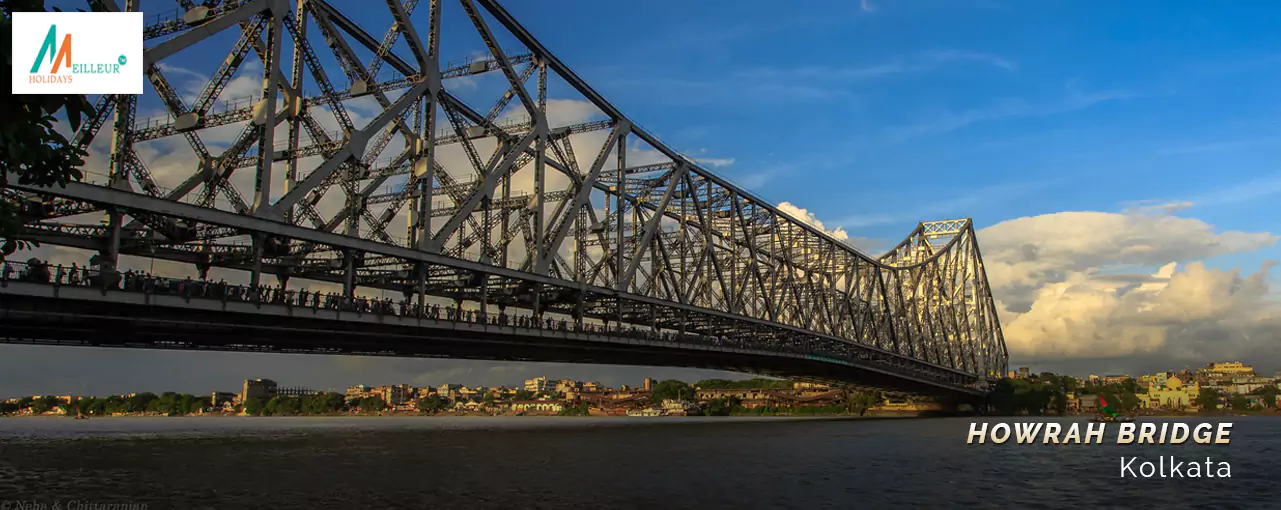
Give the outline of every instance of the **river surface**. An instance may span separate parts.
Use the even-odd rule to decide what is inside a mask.
[[[0,510],[23,508],[13,501],[66,510],[90,510],[90,504],[146,504],[148,508],[429,508],[433,509],[612,508],[624,509],[715,508],[1281,508],[1281,418],[1234,417],[1230,445],[1115,445],[1116,425],[1110,425],[1104,445],[966,445],[971,419],[615,418],[447,418],[443,417],[327,418],[101,418],[85,421],[57,418],[0,418]],[[1120,457],[1138,456],[1155,463],[1162,454],[1203,464],[1206,457],[1231,463],[1231,478],[1121,478]],[[1048,418],[1066,424],[1085,420]]]

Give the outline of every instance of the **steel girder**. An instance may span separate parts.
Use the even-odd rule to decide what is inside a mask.
[[[441,0],[416,10],[418,0],[386,0],[391,26],[378,38],[325,0],[223,2],[210,8],[183,0],[181,13],[148,28],[147,72],[166,114],[137,122],[138,97],[104,95],[74,141],[87,147],[112,116],[111,174],[106,181],[31,192],[26,235],[35,240],[102,251],[104,264],[114,267],[117,254],[128,254],[245,270],[256,283],[263,272],[340,283],[348,295],[363,287],[398,290],[423,302],[434,295],[477,306],[512,306],[591,321],[619,322],[720,335],[775,335],[787,341],[839,341],[923,372],[985,380],[1007,371],[1006,347],[970,219],[921,223],[904,241],[882,257],[872,257],[789,215],[674,151],[625,116],[557,59],[494,0],[459,0],[469,27],[490,54],[441,65]],[[167,64],[195,45],[209,46],[224,31],[234,40],[199,96],[186,101],[166,79]],[[167,183],[148,170],[139,146],[170,138],[186,140],[198,163]],[[548,78],[602,115],[553,126],[549,120]],[[475,109],[452,91],[449,80],[465,76],[499,80],[507,90],[485,109]],[[243,102],[222,100],[221,91],[256,57],[263,70],[262,94]],[[241,131],[218,153],[203,142],[210,131],[231,126]],[[373,117],[359,123],[349,114],[352,100],[376,102]],[[240,177],[256,191],[252,200],[243,199],[235,184]],[[108,211],[106,223],[82,221],[92,211]],[[99,0],[95,9],[120,10],[111,0]],[[331,74],[342,73],[349,85],[338,88]],[[287,73],[281,60],[292,52],[293,68]]]

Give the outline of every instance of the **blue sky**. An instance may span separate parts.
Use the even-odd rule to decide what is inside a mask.
[[[871,0],[803,3],[804,9],[760,1],[705,1],[575,2],[505,2],[506,8],[547,47],[629,117],[681,152],[733,162],[715,170],[773,202],[790,202],[813,213],[829,227],[843,226],[852,235],[894,243],[921,220],[971,216],[981,228],[1013,218],[1065,211],[1120,211],[1141,203],[1193,202],[1186,213],[1221,228],[1254,232],[1275,229],[1281,185],[1281,99],[1281,34],[1275,27],[1281,4],[1257,3],[1209,6],[1193,2],[1159,2]],[[486,52],[456,2],[444,2],[443,61]],[[199,87],[238,35],[233,29],[186,51],[180,63],[197,72],[182,77]],[[365,9],[337,0],[334,4],[379,37],[391,19],[385,8]],[[502,77],[490,74],[459,95],[481,106],[502,90]],[[1281,247],[1210,262],[1228,267],[1281,257]],[[518,45],[491,20],[499,39],[510,49]],[[553,82],[551,97],[578,97]],[[145,11],[149,17],[173,10],[167,6]],[[55,1],[50,4],[73,9],[79,2]],[[425,26],[425,7],[413,17]]]
[[[972,215],[981,227],[1011,218],[1064,211],[1119,211],[1138,201],[1194,201],[1187,213],[1219,227],[1252,231],[1276,229],[1281,191],[1281,100],[1281,33],[1276,30],[1281,4],[1253,3],[1209,6],[1200,2],[971,2],[874,0],[861,6],[855,2],[805,2],[805,8],[783,8],[772,2],[719,2],[557,3],[554,9],[513,1],[508,7],[540,40],[628,115],[680,150],[735,160],[721,172],[772,200],[792,202],[857,235],[896,240],[918,220]],[[1253,266],[1280,253],[1276,249],[1228,258],[1223,263]]]

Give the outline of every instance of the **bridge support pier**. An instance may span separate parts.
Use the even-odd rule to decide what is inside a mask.
[[[415,265],[417,304],[419,310],[426,310],[427,305],[426,300],[426,289],[427,267],[425,263],[419,263]],[[406,296],[407,300],[410,296]]]
[[[576,299],[574,315],[575,322],[580,328],[583,324],[584,312],[584,296],[582,291],[576,292]]]
[[[262,234],[256,234],[252,236],[254,259],[251,275],[250,282],[251,287],[258,287],[261,281],[262,263],[264,244],[264,238]]]
[[[531,314],[535,317],[541,317],[541,285],[537,283],[533,283],[531,287],[532,296],[531,299]]]
[[[123,214],[116,208],[110,208],[108,214],[108,219],[110,230],[110,236],[105,249],[100,252],[99,265],[99,269],[103,272],[115,272],[117,267],[122,235],[122,219]]]
[[[488,313],[488,275],[481,275],[479,311],[482,321],[486,320]]]
[[[344,260],[343,283],[343,296],[347,298],[353,298],[355,287],[355,253],[349,250],[343,251]]]

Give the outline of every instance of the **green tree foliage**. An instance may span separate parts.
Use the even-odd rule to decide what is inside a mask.
[[[513,400],[519,401],[523,401],[532,400],[534,397],[533,393],[522,389],[523,390],[517,390],[514,395]]]
[[[491,406],[495,403],[495,398],[492,393],[486,392],[482,398],[482,403],[487,406]]]
[[[96,411],[92,414],[102,414],[104,415],[118,413],[128,413],[128,401],[126,397],[114,395],[106,398],[98,400],[98,404],[94,405],[101,405],[101,412]]]
[[[145,392],[133,395],[127,398],[125,405],[126,412],[137,413],[147,411],[149,404],[158,398],[154,393]]]
[[[1047,402],[1042,402],[1042,396],[1032,387],[1027,379],[1014,379],[1004,378],[997,381],[994,390],[988,397],[989,403],[1000,414],[1010,415],[1027,413],[1032,414],[1039,414]]]
[[[728,416],[733,414],[734,410],[741,407],[741,400],[736,396],[729,396],[724,398],[709,399],[703,407],[704,414],[711,416]]]
[[[33,400],[30,405],[33,413],[38,414],[43,414],[53,409],[60,402],[53,396],[45,396],[41,398]]]
[[[72,133],[79,128],[82,120],[94,114],[94,109],[83,95],[8,95],[0,103],[0,160],[0,260],[33,243],[14,238],[22,229],[24,200],[21,194],[3,187],[14,174],[18,184],[48,186],[56,185],[65,186],[68,182],[81,180],[83,175],[80,169],[88,152],[71,143],[56,127],[58,112],[64,112]],[[0,3],[3,32],[0,36],[6,42],[12,39],[12,12],[45,11],[43,0],[6,0]],[[5,50],[6,76],[11,75],[13,64],[10,51]]]
[[[1140,401],[1138,395],[1140,389],[1135,381],[1130,378],[1121,383],[1112,385],[1084,384],[1074,377],[1049,373],[1047,372],[1024,379],[1003,379],[998,382],[994,391],[989,397],[989,402],[1000,414],[1018,414],[1041,415],[1051,411],[1060,414],[1065,414],[1069,403],[1067,393],[1102,395],[1116,410],[1128,412],[1137,409]]]
[[[1136,393],[1127,390],[1125,385],[1116,385],[1100,391],[1100,395],[1119,412],[1131,412],[1138,409],[1140,400]]]
[[[97,416],[118,413],[132,413],[145,412],[175,416],[200,413],[213,408],[212,398],[207,396],[198,397],[188,394],[167,392],[158,396],[151,393],[137,394],[131,397],[113,396],[102,398],[87,396],[70,403],[60,401],[53,397],[37,398],[25,398],[15,403],[5,404],[0,408],[0,414],[17,412],[23,409],[32,408],[38,413],[44,413],[56,407],[71,415],[78,413]],[[256,398],[250,398],[239,406],[246,414],[257,416],[279,416],[329,414],[343,411],[347,404],[343,395],[330,392],[322,392],[314,395],[294,397],[290,396],[276,397],[265,403]],[[368,402],[372,409],[383,409],[387,406],[379,398]],[[358,407],[359,402],[355,401],[353,408]]]
[[[850,413],[845,404],[841,403],[836,403],[823,406],[799,406],[791,408],[791,414],[799,416],[822,415],[837,415]]]
[[[1057,391],[1052,393],[1049,408],[1053,410],[1057,414],[1061,415],[1065,413],[1068,405],[1067,396],[1065,392]]]
[[[746,408],[740,407],[735,409],[734,414],[738,415],[761,416],[782,416],[794,414],[795,409],[788,406],[759,406],[752,408]],[[836,407],[838,410],[832,414],[843,412],[844,407],[838,404]]]
[[[275,416],[280,405],[280,397],[278,396],[270,399],[264,404],[262,414],[265,416]]]
[[[1202,388],[1200,391],[1198,396],[1195,401],[1195,405],[1204,410],[1217,410],[1220,399],[1220,394],[1215,390],[1207,388]]]
[[[344,410],[347,404],[344,395],[338,393],[328,392],[323,392],[307,397],[302,397],[303,409],[310,414],[330,414],[340,412]]]
[[[137,401],[140,403],[145,399],[146,404],[141,407],[144,411],[167,415],[185,415],[190,413],[198,398],[186,393],[181,394],[173,392],[166,392],[157,397],[154,394],[139,394],[138,397],[142,397]],[[149,396],[154,398],[147,398],[143,395]]]
[[[37,398],[25,397],[13,403],[0,403],[0,414],[15,413],[29,409],[38,414],[43,414],[55,408],[59,408],[69,415],[81,414],[99,416],[115,413],[126,413],[131,412],[128,408],[126,399],[119,396],[112,396],[105,398],[99,398],[91,396],[81,397],[72,402],[66,402],[51,396]]]
[[[359,409],[361,412],[370,413],[378,413],[387,409],[387,404],[383,398],[374,396],[376,397],[369,397],[361,399]]]
[[[430,414],[434,414],[446,410],[450,407],[450,400],[440,395],[432,395],[418,400],[417,405],[419,411]]]
[[[661,402],[665,399],[680,400],[692,400],[695,395],[695,391],[693,387],[682,381],[676,380],[665,380],[657,383],[653,386],[650,399],[652,403],[657,403]]]
[[[64,410],[70,415],[79,414],[97,416],[107,414],[107,401],[90,396],[88,397],[83,397],[76,401],[64,407]]]
[[[247,415],[254,416],[259,416],[263,414],[264,410],[264,403],[259,399],[255,397],[251,397],[242,402],[243,410]]]
[[[1064,393],[1061,380],[1057,378],[1049,378],[1037,376],[1026,379],[1002,379],[998,381],[992,394],[989,395],[989,403],[998,413],[1010,415],[1026,414],[1031,415],[1043,415],[1047,410],[1054,409],[1054,399],[1060,394]],[[1066,407],[1065,395],[1062,404]]]
[[[1229,403],[1230,407],[1234,410],[1246,410],[1250,408],[1249,400],[1246,396],[1242,395],[1234,395],[1229,398]]]
[[[1251,392],[1251,395],[1261,396],[1265,407],[1275,408],[1277,404],[1277,397],[1281,390],[1274,385],[1269,385],[1257,389]]]
[[[212,397],[200,397],[192,400],[192,401],[188,406],[188,413],[194,414],[203,412],[207,409],[212,407]]]
[[[1060,383],[1064,392],[1079,393],[1082,387],[1082,381],[1072,376],[1064,375],[1059,377]]]
[[[302,408],[300,398],[296,397],[287,396],[285,397],[278,397],[278,401],[275,412],[275,415],[284,416],[292,416],[300,414]]]
[[[862,416],[870,409],[883,401],[883,397],[879,392],[863,391],[850,391],[845,393],[842,404],[840,404],[842,411],[851,414],[855,414]]]

